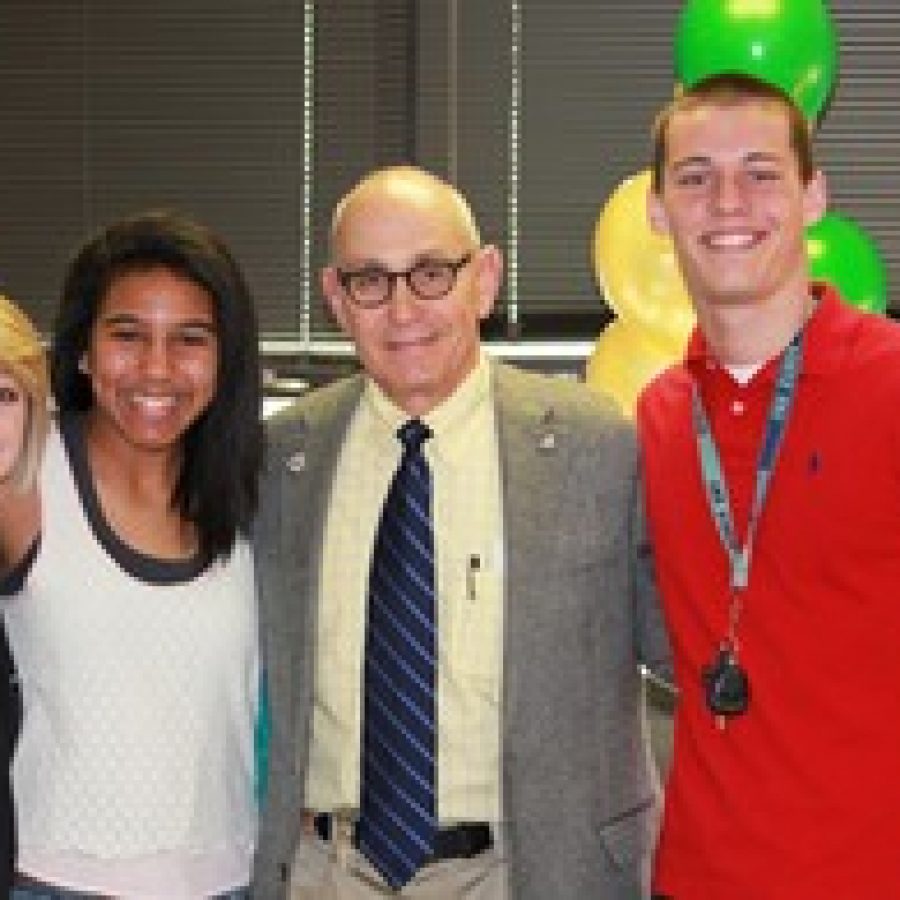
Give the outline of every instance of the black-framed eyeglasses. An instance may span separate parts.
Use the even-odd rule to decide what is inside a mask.
[[[459,271],[472,260],[475,252],[469,251],[456,261],[436,259],[420,260],[404,271],[392,271],[375,266],[369,266],[353,271],[337,270],[338,281],[355,304],[362,308],[375,309],[387,302],[392,294],[397,280],[403,278],[410,290],[420,299],[429,301],[441,299],[453,290]]]

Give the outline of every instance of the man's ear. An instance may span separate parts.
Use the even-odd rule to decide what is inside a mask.
[[[670,233],[668,217],[665,210],[661,196],[659,193],[651,188],[647,194],[647,215],[652,231],[658,235],[666,236]]]
[[[827,184],[825,175],[822,170],[816,169],[811,179],[804,188],[803,207],[804,223],[807,227],[820,220],[827,210]]]
[[[493,310],[503,280],[503,255],[499,248],[493,245],[487,245],[476,252],[475,260],[478,301],[478,316],[480,320],[487,318]]]
[[[348,332],[348,324],[345,304],[346,300],[344,290],[340,282],[337,269],[331,265],[322,269],[321,276],[321,287],[332,315],[343,331]]]

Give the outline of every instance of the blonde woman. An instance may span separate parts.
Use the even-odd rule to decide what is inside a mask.
[[[11,486],[21,493],[32,486],[47,427],[46,397],[48,388],[45,357],[37,331],[22,311],[4,296],[0,294],[0,481],[5,489]]]
[[[11,572],[11,561],[22,557],[22,546],[29,538],[17,532],[16,523],[23,520],[21,513],[36,503],[35,477],[44,442],[47,424],[47,373],[44,353],[36,330],[27,317],[5,297],[0,294],[0,592],[7,593],[14,588],[15,572]],[[7,896],[10,888],[15,844],[10,784],[7,773],[19,722],[19,701],[5,630],[0,626],[0,804],[0,896]]]

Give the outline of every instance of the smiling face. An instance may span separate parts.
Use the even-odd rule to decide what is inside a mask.
[[[471,229],[446,186],[424,175],[384,178],[352,196],[333,235],[333,265],[323,270],[323,289],[337,321],[354,342],[364,370],[399,407],[411,415],[422,415],[450,396],[477,364],[480,344],[479,323],[490,312],[499,286],[501,264],[499,252],[494,248],[475,249]],[[442,298],[426,300],[415,295],[402,277],[395,280],[390,297],[378,308],[358,307],[340,283],[338,271],[384,270],[405,271],[417,263],[457,261],[471,251],[473,260],[460,268],[453,289]]]
[[[0,481],[6,480],[15,469],[23,451],[28,413],[28,401],[25,393],[15,379],[7,372],[0,370]]]
[[[676,113],[669,122],[661,193],[650,195],[649,216],[655,230],[671,235],[690,294],[700,316],[718,306],[756,305],[791,301],[808,293],[808,275],[804,227],[820,218],[825,208],[824,181],[819,171],[804,185],[791,141],[788,113],[776,104],[750,100],[726,105],[701,105]]]
[[[82,366],[91,383],[94,402],[88,416],[93,435],[145,450],[178,450],[185,433],[207,407],[215,395],[218,364],[218,345],[212,297],[201,286],[167,269],[158,267],[147,270],[128,271],[113,280],[101,302]]]

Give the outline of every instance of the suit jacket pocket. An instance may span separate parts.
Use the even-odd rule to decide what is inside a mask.
[[[599,827],[599,835],[603,846],[615,867],[621,871],[633,868],[651,849],[656,834],[657,818],[657,805],[653,796],[618,814]]]

